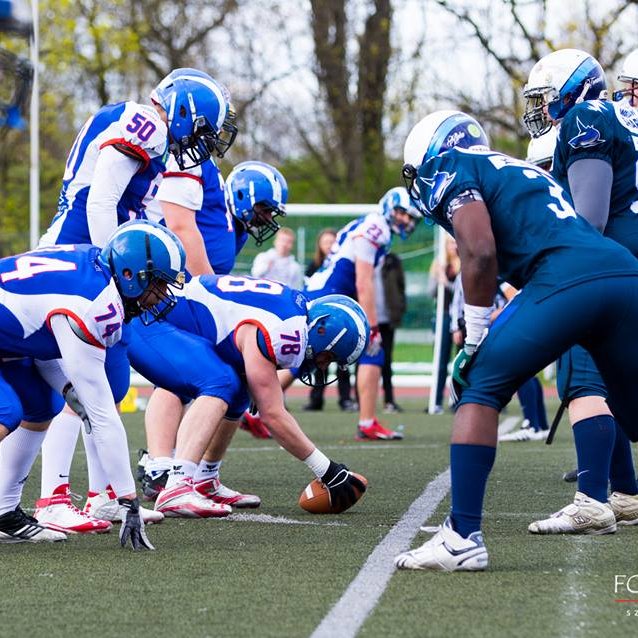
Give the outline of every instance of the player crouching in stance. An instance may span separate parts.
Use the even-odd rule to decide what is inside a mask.
[[[180,241],[167,229],[148,221],[134,221],[122,225],[111,237],[102,250],[92,245],[62,245],[45,248],[0,260],[0,351],[5,358],[0,365],[0,438],[5,439],[0,446],[0,542],[32,542],[65,540],[65,534],[39,525],[36,519],[25,514],[19,505],[23,485],[40,448],[31,444],[35,438],[40,445],[50,421],[63,408],[65,398],[82,416],[99,453],[101,463],[121,506],[127,509],[119,535],[123,546],[130,540],[134,548],[154,549],[146,536],[131,471],[126,434],[115,405],[109,381],[107,351],[118,348],[125,323],[139,315],[146,323],[161,319],[176,305],[171,289],[183,286],[185,258]],[[7,450],[11,450],[13,463],[3,462]],[[119,348],[123,357],[127,354],[124,348]]]
[[[176,328],[171,343],[180,343],[185,356],[197,358],[199,375],[186,379],[175,365],[157,366],[157,356],[161,356],[161,344],[138,348],[134,340],[129,351],[135,368],[156,385],[194,399],[179,428],[175,455],[165,488],[157,497],[155,508],[167,516],[208,517],[227,516],[231,511],[230,505],[214,502],[211,482],[201,478],[198,470],[208,461],[207,450],[223,428],[233,429],[249,403],[249,393],[256,404],[264,421],[282,447],[307,465],[312,472],[326,484],[333,500],[352,505],[358,500],[355,491],[366,487],[342,465],[332,461],[315,447],[286,408],[277,373],[277,368],[301,368],[302,377],[310,377],[310,365],[324,371],[333,360],[339,365],[353,364],[363,353],[369,339],[369,327],[361,308],[349,298],[340,296],[316,300],[309,308],[302,293],[273,281],[228,275],[206,275],[195,278],[185,285],[170,322]]]
[[[638,407],[634,385],[638,367],[638,345],[632,333],[638,316],[638,263],[628,250],[598,233],[589,223],[576,214],[569,196],[547,173],[529,164],[490,150],[485,132],[473,118],[457,111],[440,111],[427,116],[413,128],[406,141],[404,174],[414,197],[420,199],[423,213],[455,236],[461,258],[467,328],[466,344],[455,360],[453,376],[460,398],[454,420],[451,449],[451,513],[435,536],[419,548],[397,555],[395,563],[398,568],[449,571],[486,569],[489,557],[480,531],[485,487],[495,458],[499,412],[522,382],[538,372],[570,347],[579,343],[591,354],[607,386],[610,406],[630,440],[638,441],[638,428],[635,417]],[[522,290],[488,328],[498,276]]]

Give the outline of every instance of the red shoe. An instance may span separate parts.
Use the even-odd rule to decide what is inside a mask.
[[[272,435],[270,431],[262,421],[259,416],[255,416],[246,411],[245,410],[240,422],[240,429],[247,431],[254,437],[260,439],[271,439]]]
[[[403,433],[385,428],[375,419],[374,419],[373,423],[366,427],[358,426],[357,431],[356,440],[400,440],[404,437]]]
[[[33,515],[43,527],[64,533],[102,533],[109,532],[112,527],[112,523],[92,516],[76,507],[71,501],[70,488],[69,483],[58,486],[50,497],[42,498],[36,501],[36,509]]]
[[[228,516],[232,512],[232,508],[228,505],[215,503],[195,490],[192,479],[188,478],[177,483],[170,488],[164,489],[159,495],[155,504],[155,510],[161,512],[168,517],[199,518],[211,518]]]
[[[261,501],[260,497],[250,494],[244,494],[226,487],[222,484],[218,478],[212,478],[192,483],[196,491],[207,498],[219,504],[223,504],[238,508],[256,508],[261,505]]]

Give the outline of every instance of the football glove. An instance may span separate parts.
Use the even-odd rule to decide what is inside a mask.
[[[323,483],[330,492],[331,504],[334,510],[341,512],[346,510],[356,503],[358,498],[355,488],[361,493],[366,492],[366,485],[360,480],[352,474],[344,464],[336,463],[330,460],[330,464],[325,474],[320,478]]]
[[[454,360],[452,374],[453,381],[461,387],[464,388],[468,386],[468,382],[466,380],[466,376],[478,348],[478,345],[469,344],[465,344],[462,350],[460,350]]]
[[[125,547],[130,539],[133,550],[143,549],[154,550],[155,548],[150,542],[146,534],[144,523],[139,511],[140,507],[138,497],[132,499],[118,498],[118,503],[126,509],[126,517],[123,519],[119,535],[121,547]]]
[[[92,430],[92,427],[87,413],[77,394],[75,389],[71,383],[67,383],[63,389],[62,393],[66,403],[83,421],[86,433],[90,434]]]
[[[369,341],[368,345],[366,349],[366,354],[371,357],[375,356],[380,352],[382,344],[380,331],[378,326],[374,326],[370,328],[370,334]]]

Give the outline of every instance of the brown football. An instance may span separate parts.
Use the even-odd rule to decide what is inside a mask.
[[[337,509],[333,508],[328,490],[319,479],[314,479],[304,488],[299,497],[299,506],[306,511],[315,514],[336,514],[342,512],[349,508]],[[368,485],[367,479],[363,476],[357,473],[352,472],[364,485]],[[355,489],[358,503],[364,493]]]

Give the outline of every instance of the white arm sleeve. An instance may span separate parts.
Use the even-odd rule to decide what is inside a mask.
[[[86,343],[77,337],[65,315],[54,315],[50,321],[51,329],[56,339],[62,357],[61,366],[65,375],[75,388],[76,392],[88,415],[92,428],[91,436],[94,440],[103,468],[116,495],[121,496],[135,493],[136,489],[130,465],[129,450],[125,430],[115,405],[104,367],[106,351]]]
[[[140,167],[141,162],[125,155],[111,146],[107,146],[100,150],[96,163],[87,200],[87,219],[91,242],[99,247],[103,247],[110,236],[118,227],[117,206],[123,194],[131,180]]]
[[[377,251],[377,247],[369,240],[362,236],[353,238],[353,243],[355,258],[370,264],[374,264]]]

